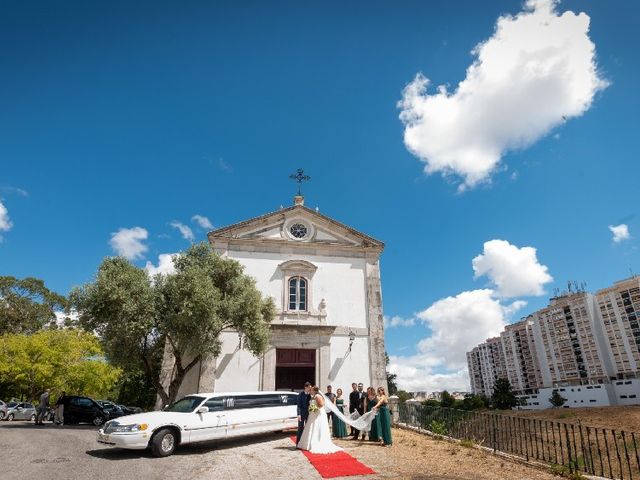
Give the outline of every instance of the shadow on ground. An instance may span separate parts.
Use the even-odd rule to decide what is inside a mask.
[[[218,451],[276,441],[290,436],[292,432],[277,432],[273,433],[259,434],[239,438],[216,440],[185,445],[177,447],[173,455],[201,455],[209,453],[215,450]],[[86,451],[86,454],[98,458],[109,460],[126,460],[142,458],[155,458],[149,450],[130,450],[107,447]],[[274,449],[284,449],[279,446]]]
[[[68,424],[63,426],[59,426],[52,423],[45,423],[41,425],[37,425],[33,423],[29,422],[23,422],[15,421],[13,422],[7,422],[3,426],[4,428],[13,429],[30,429],[35,431],[44,430],[93,430],[97,431],[99,427],[97,427],[91,424]]]

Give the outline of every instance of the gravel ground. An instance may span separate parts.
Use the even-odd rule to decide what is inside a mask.
[[[0,450],[3,454],[3,464],[0,475],[3,480],[56,479],[70,480],[135,479],[233,480],[258,478],[272,480],[291,477],[313,479],[321,478],[303,455],[294,449],[289,434],[280,433],[180,447],[172,457],[156,458],[147,452],[119,450],[102,446],[95,441],[96,428],[88,426],[74,426],[56,427],[51,424],[38,427],[29,422],[0,422]],[[343,440],[336,442],[358,459],[378,472],[376,476],[346,477],[352,479],[358,478],[429,479],[439,480],[462,479],[528,479],[535,480],[558,478],[544,472],[506,461],[483,452],[440,441],[412,432],[394,429],[394,446],[387,448],[365,442]]]

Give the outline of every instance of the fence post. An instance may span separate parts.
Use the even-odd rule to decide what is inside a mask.
[[[392,416],[392,424],[396,424],[399,423],[399,397],[395,395],[391,395],[389,398],[390,408]]]

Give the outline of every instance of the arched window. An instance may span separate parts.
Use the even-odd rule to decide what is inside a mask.
[[[303,311],[307,311],[307,280],[302,277],[291,277],[289,280],[289,310]]]

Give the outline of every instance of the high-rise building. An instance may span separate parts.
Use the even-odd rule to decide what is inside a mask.
[[[603,383],[608,377],[603,364],[602,344],[598,340],[601,336],[599,329],[599,322],[594,307],[594,297],[585,291],[552,298],[549,306],[534,313],[532,325],[535,339],[538,346],[538,353],[542,382],[545,387],[553,387],[561,385],[575,385]]]
[[[567,399],[566,406],[640,405],[640,278],[634,276],[599,291],[594,295],[580,289],[563,293],[550,299],[549,305],[537,311],[519,322],[506,326],[500,337],[489,339],[467,353],[472,392],[490,395],[497,378],[507,377],[515,393],[528,403],[528,408],[550,408],[549,399],[554,389]]]
[[[622,281],[617,282],[611,287],[598,291],[595,296],[602,328],[606,339],[604,346],[611,380],[630,378],[637,378],[640,361],[640,277],[633,277]]]
[[[506,378],[505,359],[502,343],[500,337],[494,337],[479,345],[470,352],[467,353],[467,360],[470,375],[472,391],[477,394],[488,396],[492,395],[495,383],[498,378]]]
[[[514,391],[518,394],[527,394],[531,393],[541,385],[541,378],[536,345],[534,338],[532,327],[532,320],[529,318],[507,326],[500,336],[504,350],[505,366],[505,376],[509,381]]]

